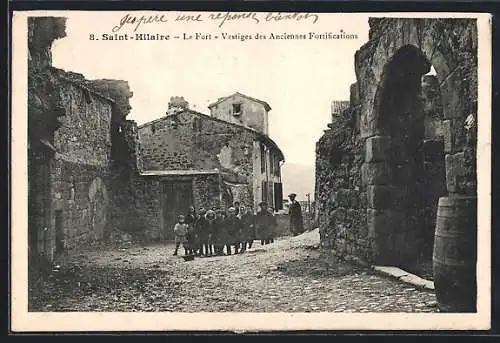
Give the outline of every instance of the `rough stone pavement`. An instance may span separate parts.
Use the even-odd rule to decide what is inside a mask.
[[[417,289],[401,282],[375,274],[370,270],[340,262],[330,268],[322,262],[319,246],[319,234],[317,229],[295,237],[282,238],[269,245],[262,246],[256,241],[252,250],[240,255],[200,258],[186,263],[180,256],[172,256],[173,245],[159,245],[142,246],[131,244],[120,249],[94,250],[75,253],[59,261],[60,267],[38,292],[32,292],[30,310],[39,311],[154,311],[213,312],[233,311],[252,312],[438,312],[434,292]]]

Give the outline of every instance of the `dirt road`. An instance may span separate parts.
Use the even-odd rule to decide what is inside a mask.
[[[295,237],[282,238],[269,245],[261,246],[257,241],[252,250],[239,255],[201,258],[186,263],[180,256],[172,256],[173,246],[160,244],[145,246],[131,244],[118,249],[98,249],[76,252],[59,260],[60,267],[41,288],[31,293],[31,310],[38,311],[155,311],[214,312],[229,311],[264,312],[437,312],[434,293],[428,291],[418,290],[406,284],[374,274],[371,270],[340,263],[333,267],[327,267],[322,261],[318,247],[319,239],[318,229]]]

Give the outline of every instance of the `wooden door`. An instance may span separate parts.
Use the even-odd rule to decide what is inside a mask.
[[[174,239],[173,228],[177,220],[178,215],[182,214],[186,216],[189,210],[189,206],[193,205],[193,189],[191,180],[181,181],[169,181],[163,182],[162,188],[163,206],[163,232],[165,239],[170,240]]]

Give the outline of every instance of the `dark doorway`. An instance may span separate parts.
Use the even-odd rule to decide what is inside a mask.
[[[44,255],[50,259],[50,242],[46,241],[50,238],[49,231],[51,225],[50,170],[51,154],[37,146],[30,151],[28,162],[28,179],[29,188],[28,193],[29,211],[28,215],[29,219],[29,246],[31,253]]]
[[[55,230],[56,238],[55,245],[56,243],[55,249],[56,247],[55,253],[57,254],[61,254],[64,250],[64,230],[63,217],[63,213],[61,210],[57,210],[56,212],[55,210]]]
[[[282,183],[274,183],[274,206],[276,211],[284,209],[283,208],[283,192]]]
[[[388,163],[392,175],[390,185],[392,192],[392,227],[386,236],[388,241],[387,245],[392,251],[392,263],[396,263],[403,267],[409,267],[415,264],[421,255],[425,229],[425,216],[435,216],[425,212],[425,201],[430,195],[426,193],[426,177],[424,147],[425,130],[423,105],[421,98],[421,78],[430,70],[430,64],[425,58],[419,49],[412,46],[407,46],[400,49],[384,69],[384,82],[379,111],[379,127],[382,135],[390,137],[391,146]]]
[[[193,191],[192,180],[177,181],[166,181],[162,183],[163,211],[163,237],[167,240],[174,240],[173,228],[177,220],[178,215],[182,214],[185,215],[189,212],[189,206],[194,205],[193,196]]]

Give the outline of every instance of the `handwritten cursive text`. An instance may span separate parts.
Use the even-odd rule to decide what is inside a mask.
[[[167,18],[166,15],[162,15],[140,16],[141,17],[133,16],[129,15],[131,14],[126,14],[120,21],[118,25],[114,26],[112,30],[113,32],[117,32],[121,30],[125,25],[130,24],[135,24],[134,33],[138,29],[141,24],[160,23],[167,22]]]
[[[223,26],[224,25],[226,21],[236,21],[244,19],[251,19],[258,23],[260,22],[256,12],[239,12],[235,13],[227,12],[221,13],[223,12],[221,12],[214,14],[210,14],[209,17],[210,19],[215,21],[219,21],[219,25],[218,26],[219,28]]]
[[[294,20],[298,21],[307,20],[312,20],[313,23],[316,23],[320,17],[316,14],[306,13],[286,13],[280,12],[276,13],[274,12],[270,12],[266,15],[265,20],[268,21],[273,21]]]

